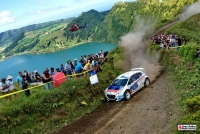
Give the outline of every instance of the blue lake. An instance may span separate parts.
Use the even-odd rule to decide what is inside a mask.
[[[26,70],[29,72],[34,72],[34,70],[38,70],[41,75],[44,69],[44,68],[48,68],[53,67],[56,69],[56,68],[60,67],[60,64],[64,64],[65,66],[66,61],[69,60],[73,61],[75,58],[79,60],[80,60],[81,56],[82,55],[95,54],[99,52],[101,49],[104,53],[104,51],[109,51],[115,48],[116,48],[116,44],[99,43],[91,42],[92,43],[87,43],[83,44],[64,50],[53,53],[43,54],[33,55],[35,54],[26,54],[9,58],[3,61],[0,61],[0,79],[4,77],[6,78],[9,75],[13,76],[14,81],[15,81],[19,71],[23,71]]]

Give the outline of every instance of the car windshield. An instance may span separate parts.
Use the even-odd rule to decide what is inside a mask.
[[[117,79],[111,84],[114,86],[125,86],[128,80],[129,79]]]

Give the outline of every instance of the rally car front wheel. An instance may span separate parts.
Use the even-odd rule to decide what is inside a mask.
[[[129,100],[131,97],[130,91],[126,90],[124,94],[124,98],[125,100]]]

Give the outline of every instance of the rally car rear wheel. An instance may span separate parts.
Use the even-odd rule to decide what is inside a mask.
[[[124,94],[124,98],[125,100],[129,100],[131,97],[130,91],[126,90]]]
[[[148,87],[150,85],[150,81],[149,78],[146,78],[144,83],[144,87]]]

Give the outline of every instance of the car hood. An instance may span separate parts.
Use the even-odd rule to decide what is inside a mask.
[[[114,86],[110,85],[107,89],[107,92],[117,92],[125,86]]]

